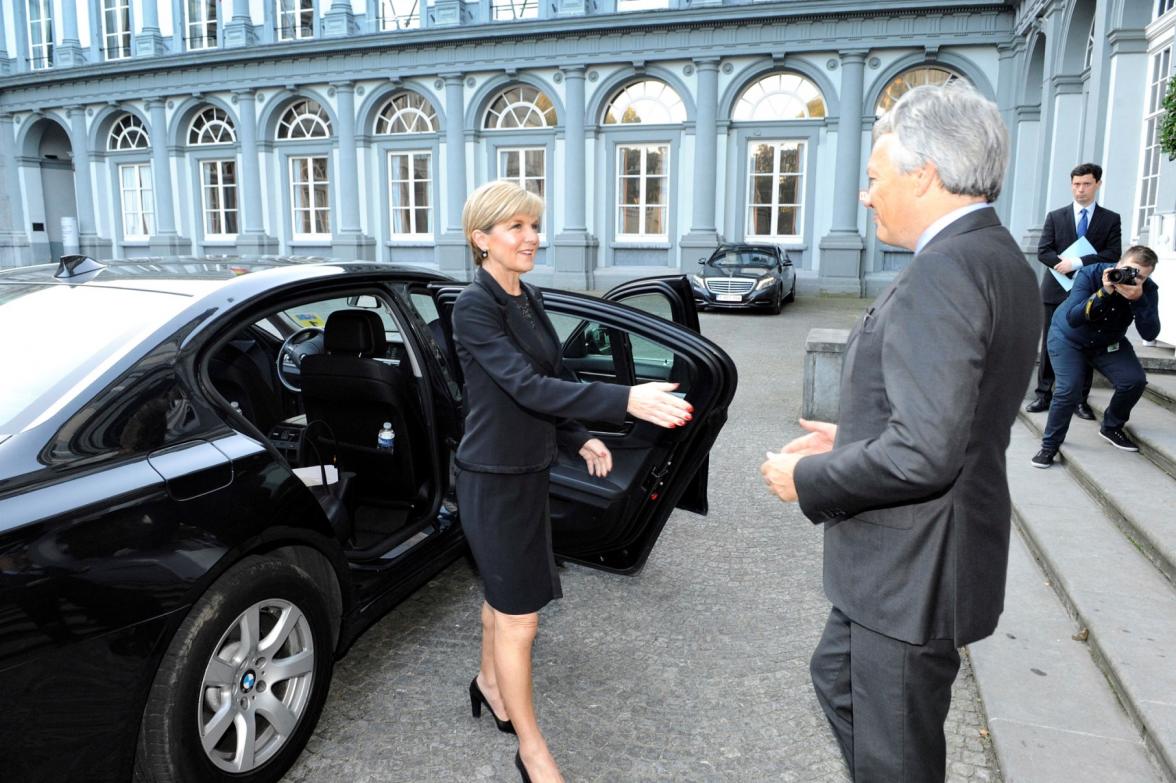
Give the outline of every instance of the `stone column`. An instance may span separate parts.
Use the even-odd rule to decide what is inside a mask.
[[[332,0],[329,9],[322,19],[321,28],[321,33],[324,38],[337,37],[343,37],[353,34],[357,31],[357,27],[350,0]],[[369,0],[369,6],[376,4]]]
[[[695,126],[695,151],[692,177],[686,184],[692,199],[692,216],[690,232],[682,238],[680,245],[682,264],[692,269],[697,258],[709,256],[720,240],[715,224],[715,213],[719,190],[716,177],[717,143],[718,74],[719,58],[702,58],[694,61],[697,72],[697,114]]]
[[[173,190],[165,109],[165,99],[154,98],[147,101],[149,115],[152,162],[153,187],[155,198],[155,232],[150,239],[151,253],[163,255],[172,255],[191,252],[191,244],[177,234],[173,196]]]
[[[445,184],[446,202],[444,234],[438,243],[438,260],[441,271],[456,275],[470,275],[473,266],[463,233],[461,222],[461,215],[467,193],[465,132],[464,125],[464,77],[462,73],[444,73],[446,121],[446,175]]]
[[[278,249],[278,240],[265,234],[260,181],[260,171],[257,132],[255,91],[249,89],[234,91],[234,99],[238,107],[237,137],[240,147],[241,170],[239,179],[241,199],[241,230],[238,235],[237,250],[244,255],[260,255],[276,253]]]
[[[6,112],[0,112],[0,268],[27,265],[33,262],[32,251],[27,232],[16,155],[13,120],[12,115]]]
[[[78,16],[77,3],[67,3],[62,5],[63,19],[63,39],[59,45],[55,47],[54,65],[58,67],[70,67],[85,64],[85,59],[80,43],[78,28]],[[3,40],[3,31],[0,29],[0,40]]]
[[[6,49],[6,43],[7,39],[6,32],[6,24],[4,14],[4,7],[0,4],[0,76],[6,75],[12,72],[12,64]]]
[[[188,48],[187,40],[188,30],[187,25],[188,21],[184,0],[171,0],[173,25],[172,46],[172,51],[178,53],[185,52]]]
[[[859,193],[861,180],[862,111],[864,74],[866,51],[854,50],[840,53],[841,77],[840,105],[841,111],[838,122],[837,159],[834,186],[833,218],[830,233],[820,240],[819,288],[824,292],[862,295],[862,260],[864,243],[858,228]]]
[[[81,252],[96,258],[109,257],[112,249],[111,241],[98,236],[93,206],[95,197],[91,174],[91,154],[89,134],[87,128],[85,107],[78,105],[68,107],[67,111],[70,122],[70,137],[74,171],[74,183],[80,245]]]
[[[167,50],[160,33],[159,25],[157,0],[145,0],[140,5],[143,15],[143,21],[142,30],[134,36],[134,51],[136,56],[157,56],[166,54]]]
[[[253,45],[256,41],[248,0],[232,0],[232,16],[230,22],[225,26],[222,37],[223,47],[228,48],[239,48]]]
[[[598,242],[587,231],[586,214],[587,180],[586,176],[585,87],[585,67],[577,65],[564,68],[562,72],[566,80],[565,99],[566,109],[563,172],[564,225],[562,231],[555,237],[553,258],[554,286],[579,290],[590,288],[592,274],[596,263]]]
[[[101,0],[89,0],[89,10],[90,58],[91,62],[99,63],[104,60],[101,17],[102,15]]]
[[[337,100],[337,118],[338,160],[336,176],[336,191],[339,197],[338,222],[332,242],[333,254],[339,257],[367,260],[374,260],[374,241],[361,233],[359,206],[359,184],[355,119],[355,88],[352,82],[333,83]]]

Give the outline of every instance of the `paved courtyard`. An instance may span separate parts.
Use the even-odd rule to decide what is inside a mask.
[[[765,491],[757,470],[767,448],[776,449],[799,433],[804,337],[812,327],[849,327],[866,304],[860,300],[800,298],[780,315],[703,314],[702,331],[733,355],[741,375],[728,423],[713,450],[710,465],[710,516],[675,512],[642,573],[629,579],[570,565],[562,573],[565,598],[544,609],[534,655],[538,714],[548,740],[568,781],[802,781],[841,783],[849,778],[810,687],[807,664],[829,608],[821,590],[821,530]],[[465,560],[454,564],[366,633],[338,667],[322,719],[307,749],[285,779],[289,783],[415,783],[516,780],[514,738],[496,731],[490,718],[471,719],[466,689],[478,662],[480,588]],[[965,656],[948,724],[949,781],[1000,781],[973,679]]]

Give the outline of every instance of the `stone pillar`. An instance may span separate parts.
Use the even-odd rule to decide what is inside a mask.
[[[1141,139],[1144,133],[1142,112],[1114,111],[1099,112],[1102,145],[1089,157],[1104,167],[1104,184],[1097,199],[1122,215],[1125,223],[1124,249],[1129,246],[1133,212],[1138,204],[1137,191],[1142,151],[1142,144],[1123,143],[1123,139]],[[1148,43],[1144,30],[1117,30],[1111,32],[1108,40],[1110,56],[1106,69],[1110,80],[1105,96],[1114,96],[1103,104],[1098,104],[1099,96],[1091,96],[1089,106],[1112,105],[1118,107],[1145,106],[1151,82],[1151,61],[1147,53]],[[1176,199],[1165,200],[1161,189],[1157,206],[1176,206]],[[1141,240],[1148,226],[1140,226]]]
[[[74,183],[80,245],[81,252],[96,258],[110,257],[112,246],[111,241],[100,237],[97,232],[93,206],[95,196],[91,175],[91,158],[90,139],[86,122],[86,113],[83,106],[76,105],[68,107],[67,111],[70,122],[70,137],[74,171]]]
[[[719,58],[705,58],[694,60],[697,71],[697,120],[695,126],[695,149],[693,175],[687,186],[692,195],[692,218],[690,232],[682,238],[680,245],[683,264],[692,268],[697,257],[709,257],[720,240],[715,224],[715,213],[719,190],[716,177],[717,165],[717,142],[718,74]]]
[[[0,4],[0,76],[6,75],[12,72],[12,64],[6,49],[7,34],[6,33],[6,23],[4,15],[4,7]]]
[[[332,241],[333,255],[343,258],[367,260],[374,260],[374,241],[361,233],[359,206],[359,184],[355,119],[355,88],[352,82],[333,83],[337,100],[337,114],[338,162],[336,180],[336,191],[339,197],[338,224]]]
[[[350,0],[331,0],[330,8],[323,18],[321,25],[321,33],[324,38],[349,36],[358,31]]]
[[[849,330],[840,329],[812,328],[806,338],[803,378],[802,416],[810,420],[838,422],[840,382],[845,351],[848,340]]]
[[[171,0],[173,26],[172,45],[172,51],[178,53],[185,52],[188,48],[187,40],[188,30],[187,25],[188,21],[184,0]]]
[[[143,21],[142,30],[134,36],[134,51],[136,56],[158,56],[166,54],[167,50],[160,33],[158,17],[158,0],[146,0],[140,4],[143,15]]]
[[[99,63],[104,60],[102,29],[102,15],[101,0],[89,0],[90,62]]]
[[[858,229],[859,196],[861,176],[862,103],[866,52],[861,50],[843,51],[840,56],[841,74],[840,106],[841,110],[838,122],[837,159],[834,186],[833,218],[830,233],[821,239],[819,246],[819,287],[822,292],[862,295],[862,263],[864,243]]]
[[[16,153],[12,114],[0,111],[0,268],[28,265],[34,261],[26,227]]]
[[[78,28],[78,14],[77,3],[67,3],[62,4],[63,22],[63,39],[59,45],[55,47],[54,62],[55,67],[71,67],[85,64],[85,59],[80,43]],[[0,40],[3,40],[3,31],[0,29]]]
[[[272,254],[278,252],[278,243],[276,239],[267,235],[264,230],[263,207],[261,195],[259,154],[257,132],[255,91],[249,89],[234,91],[234,99],[238,107],[237,137],[240,147],[241,171],[239,180],[241,191],[241,228],[237,240],[237,251],[244,255],[259,255]]]
[[[467,193],[465,132],[464,125],[464,78],[462,73],[448,73],[443,75],[445,88],[446,130],[446,169],[445,190],[446,196],[445,231],[438,243],[438,260],[441,271],[460,276],[469,276],[473,267],[461,225],[461,215]]]
[[[228,48],[238,48],[250,46],[256,43],[256,39],[248,0],[232,0],[232,16],[230,22],[225,26],[222,37],[223,47]]]
[[[146,101],[149,114],[153,184],[155,199],[155,232],[149,240],[152,254],[169,255],[191,252],[191,243],[179,236],[176,227],[168,138],[165,111],[165,99],[153,98]]]
[[[585,67],[577,66],[564,67],[566,115],[564,119],[565,132],[563,169],[564,173],[564,229],[555,237],[553,285],[563,288],[582,290],[591,287],[591,278],[596,262],[598,242],[587,232],[586,221],[587,180],[586,176],[585,87]]]

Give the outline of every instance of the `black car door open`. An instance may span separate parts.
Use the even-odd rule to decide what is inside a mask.
[[[569,380],[612,382],[628,385],[654,380],[674,382],[694,408],[693,420],[682,428],[665,429],[630,418],[621,426],[584,422],[613,452],[614,469],[608,477],[590,477],[580,456],[562,453],[551,471],[551,511],[554,549],[560,558],[615,572],[634,573],[642,567],[673,508],[681,502],[705,514],[705,481],[707,454],[724,423],[737,380],[734,364],[723,350],[698,334],[692,295],[684,277],[638,280],[613,289],[602,299],[562,291],[544,290],[544,306],[563,344],[564,370]],[[438,309],[446,321],[460,287],[434,283]]]

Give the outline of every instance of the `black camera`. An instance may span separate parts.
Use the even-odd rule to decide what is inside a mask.
[[[1108,270],[1107,276],[1108,282],[1114,284],[1127,285],[1132,286],[1137,285],[1138,270],[1134,267],[1128,266],[1123,267],[1116,267]]]

